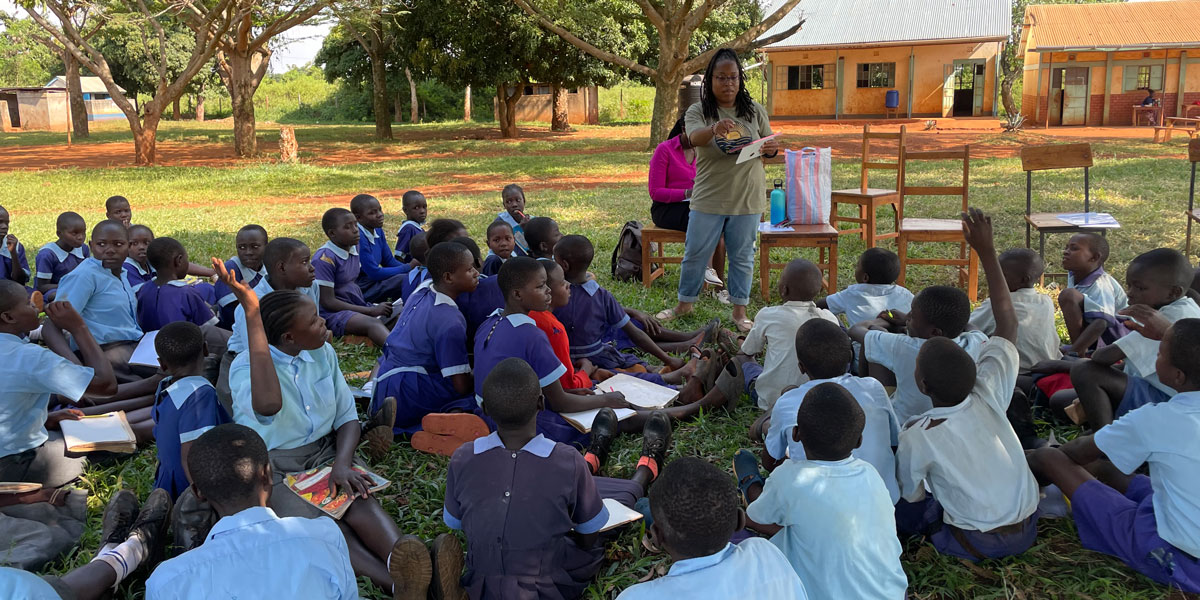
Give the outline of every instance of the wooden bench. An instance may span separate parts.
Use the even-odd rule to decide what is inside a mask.
[[[665,274],[665,264],[682,264],[683,256],[671,256],[665,254],[664,244],[685,244],[686,238],[686,232],[660,228],[652,225],[645,225],[642,229],[642,253],[641,257],[642,275],[642,282],[645,288],[650,288],[654,281]],[[721,245],[714,253],[713,263],[719,277],[724,278],[725,253]]]
[[[816,248],[818,252],[817,266],[824,271],[826,276],[823,284],[828,294],[837,292],[838,230],[829,224],[816,224],[812,225],[791,225],[791,231],[781,232],[760,232],[759,237],[760,246],[759,259],[760,291],[764,301],[769,300],[770,294],[771,269],[782,269],[787,263],[771,263],[770,253],[773,248]]]
[[[1200,134],[1200,118],[1178,117],[1170,117],[1166,119],[1169,124],[1154,127],[1154,142],[1165,142],[1170,141],[1173,131],[1181,131],[1187,133],[1189,137],[1194,138]]]

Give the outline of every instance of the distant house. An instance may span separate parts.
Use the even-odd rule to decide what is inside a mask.
[[[548,122],[552,121],[552,99],[551,86],[547,84],[525,83],[523,93],[516,106],[516,120]],[[572,124],[589,124],[594,125],[599,123],[598,92],[596,85],[567,89],[568,115],[568,122]],[[493,99],[493,109],[498,110],[495,97]]]
[[[0,122],[6,127],[35,130],[67,131],[70,114],[67,99],[65,78],[60,76],[53,79],[43,87],[0,88],[0,101],[6,110],[7,118],[0,118]],[[124,117],[110,97],[99,77],[80,77],[89,122]]]
[[[84,102],[87,109],[89,121],[98,121],[110,119],[122,119],[126,117],[112,100],[109,92],[102,80],[98,77],[80,77],[81,88]],[[58,75],[43,87],[50,88],[67,88],[66,78]],[[125,92],[124,88],[117,87],[121,92]]]
[[[763,36],[784,30],[803,18],[804,23],[799,32],[764,48],[769,64],[770,91],[767,108],[772,116],[831,118],[872,118],[884,116],[889,91],[901,116],[918,117],[981,116],[995,114],[998,88],[997,61],[1012,29],[1009,0],[804,0]]]
[[[1022,113],[1033,123],[1053,125],[1103,125],[1132,123],[1133,107],[1147,97],[1147,88],[1156,91],[1165,116],[1183,116],[1184,106],[1200,100],[1200,22],[1200,2],[1193,0],[1167,0],[1152,2],[1100,4],[1033,5],[1026,8],[1019,54],[1024,57]]]

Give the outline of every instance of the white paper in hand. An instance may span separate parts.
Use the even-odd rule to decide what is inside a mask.
[[[762,155],[762,148],[765,142],[773,138],[779,134],[771,134],[752,142],[741,149],[736,164],[740,164],[759,157]]]

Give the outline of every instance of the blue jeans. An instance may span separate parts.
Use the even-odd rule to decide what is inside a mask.
[[[728,263],[726,282],[732,304],[748,306],[754,266],[754,244],[761,215],[757,214],[743,215],[718,215],[691,210],[686,235],[685,253],[682,264],[678,296],[680,302],[692,303],[696,301],[703,284],[708,261],[722,236],[725,240]]]

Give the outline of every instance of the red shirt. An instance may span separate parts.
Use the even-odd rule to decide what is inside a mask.
[[[564,389],[591,389],[594,385],[587,374],[581,371],[576,371],[570,358],[569,345],[569,340],[564,327],[551,311],[532,311],[527,314],[546,335],[555,355],[566,368],[566,373],[560,377],[560,383]]]

